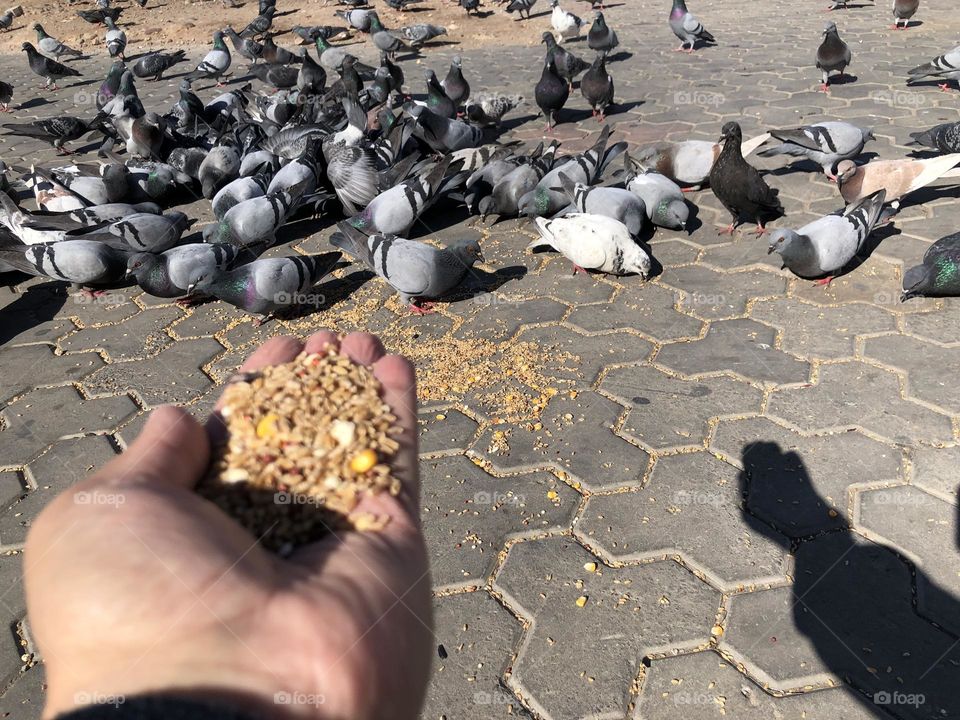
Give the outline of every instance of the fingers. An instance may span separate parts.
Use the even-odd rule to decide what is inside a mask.
[[[210,448],[206,435],[202,432],[198,422],[183,408],[172,406],[161,406],[152,412],[139,435],[125,452],[102,468],[94,477],[77,487],[107,483],[114,485],[149,483],[172,484],[187,488],[193,488],[208,467]]]

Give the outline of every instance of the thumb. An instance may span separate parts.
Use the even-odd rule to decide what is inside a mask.
[[[189,489],[193,488],[206,470],[210,456],[210,448],[207,434],[195,418],[182,408],[174,406],[161,406],[152,412],[141,432],[126,451],[101,469],[89,482],[96,485],[98,480],[114,485],[153,483],[158,484],[173,484]]]

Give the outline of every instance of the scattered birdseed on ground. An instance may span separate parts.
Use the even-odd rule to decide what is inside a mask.
[[[325,354],[302,354],[292,361],[241,377],[225,386],[222,413],[229,435],[228,443],[221,448],[199,490],[258,537],[265,547],[286,554],[294,547],[320,539],[334,530],[382,530],[389,518],[353,512],[364,494],[399,494],[400,482],[390,474],[390,460],[398,449],[396,418],[380,396],[381,385],[369,368],[356,364],[336,351]]]

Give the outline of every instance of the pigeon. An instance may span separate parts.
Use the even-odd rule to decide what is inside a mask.
[[[1,126],[13,134],[41,139],[47,141],[57,150],[58,154],[72,154],[63,146],[66,142],[78,139],[91,130],[90,124],[74,116],[60,115],[30,123],[14,124],[5,124]]]
[[[909,77],[908,84],[922,80],[929,77],[960,81],[960,45],[929,62],[914,68],[908,72]],[[948,82],[943,82],[939,87],[945,91],[949,89]]]
[[[243,201],[264,196],[270,183],[270,176],[264,173],[254,175],[238,177],[226,184],[216,193],[211,202],[212,211],[217,220],[221,220],[229,209]]]
[[[128,153],[141,158],[158,158],[165,137],[163,130],[160,126],[162,120],[154,113],[148,113],[140,117],[134,117],[131,112],[132,100],[127,96],[117,96],[122,102],[117,103],[110,113],[112,124],[124,142]]]
[[[264,46],[251,38],[245,38],[240,36],[233,27],[228,26],[224,30],[225,35],[229,38],[237,54],[255,63],[263,56]]]
[[[40,23],[36,23],[33,27],[37,34],[37,47],[40,53],[54,60],[59,60],[62,55],[67,55],[73,57],[82,57],[82,53],[66,45],[57,39],[48,35]]]
[[[569,96],[569,85],[557,72],[553,56],[548,52],[540,79],[535,87],[535,99],[538,106],[545,117],[547,134],[551,133],[556,123],[556,115],[565,104]]]
[[[254,37],[265,34],[271,28],[276,9],[274,6],[267,6],[259,15],[254,18],[240,34],[243,37]]]
[[[530,18],[530,11],[536,2],[536,0],[510,0],[510,1],[506,9],[507,13],[518,12],[519,18],[521,20]],[[526,12],[527,17],[522,16]]]
[[[907,30],[910,26],[910,21],[917,11],[919,6],[919,0],[893,0],[893,4],[892,13],[895,19],[895,23],[891,28],[897,30],[901,29]],[[903,27],[901,28],[901,22],[903,22]]]
[[[339,11],[335,12],[335,15],[346,21],[352,28],[365,33],[370,32],[372,10],[362,9],[353,9],[355,10]],[[325,40],[327,36],[323,36]]]
[[[827,121],[792,129],[778,130],[770,130],[770,135],[782,143],[757,154],[762,157],[769,157],[783,154],[798,157],[805,157],[821,166],[824,172],[831,180],[835,180],[836,166],[842,160],[855,158],[861,153],[867,141],[876,139],[871,129],[863,128],[841,121]]]
[[[915,159],[877,160],[858,167],[852,160],[844,160],[838,165],[837,180],[841,195],[848,204],[867,196],[880,189],[886,190],[886,201],[899,208],[901,198],[936,181],[942,177],[960,177],[960,171],[952,170],[960,161],[960,152],[926,159]]]
[[[448,33],[445,27],[424,23],[414,25],[402,27],[395,31],[401,38],[409,43],[412,48],[419,48],[432,39]]]
[[[185,52],[181,49],[172,53],[153,52],[139,58],[132,67],[133,74],[138,78],[151,79],[155,81],[163,79],[163,73],[175,65],[186,60]]]
[[[12,10],[8,10],[1,14],[0,15],[0,30],[6,32],[10,30],[15,16],[14,12]]]
[[[929,130],[910,133],[910,136],[913,140],[912,144],[937,150],[941,153],[960,153],[960,122],[937,125]]]
[[[110,203],[86,207],[67,212],[45,213],[29,213],[18,209],[22,223],[26,226],[38,229],[73,231],[103,226],[137,213],[145,213],[160,214],[161,210],[155,203],[148,202],[134,204],[122,203]]]
[[[274,64],[296,64],[300,62],[300,57],[287,50],[277,45],[270,36],[264,38],[262,45],[262,57],[266,62]]]
[[[114,21],[118,20],[124,8],[106,8],[98,7],[96,10],[86,11],[87,10],[77,11],[77,15],[87,22],[93,24],[103,24],[106,18],[110,18]]]
[[[624,224],[617,220],[601,215],[576,213],[553,219],[536,217],[535,226],[541,237],[528,245],[528,250],[548,248],[558,251],[573,263],[574,273],[595,270],[612,275],[639,274],[644,280],[650,275],[651,259],[633,239]]]
[[[424,72],[427,88],[426,107],[433,113],[444,118],[451,119],[456,117],[457,113],[457,106],[446,93],[444,89],[439,82],[433,70],[428,69]]]
[[[526,199],[537,187],[545,175],[552,168],[558,143],[554,143],[544,151],[540,157],[519,165],[496,182],[488,195],[479,200],[477,208],[482,221],[486,221],[487,216],[493,214],[502,217],[513,217],[519,214],[521,200]],[[563,203],[562,197],[557,204]]]
[[[446,248],[440,248],[421,242],[387,234],[374,234],[369,237],[346,222],[339,222],[339,231],[331,236],[331,244],[344,250],[372,270],[398,292],[402,303],[409,306],[411,312],[418,314],[429,313],[432,305],[421,300],[441,298],[459,285],[475,263],[484,261],[479,243],[474,240],[461,240]]]
[[[299,74],[299,69],[280,64],[253,64],[247,67],[247,72],[266,84],[278,89],[284,89],[294,87],[297,82]]]
[[[322,93],[325,87],[327,78],[327,74],[324,68],[313,60],[305,48],[301,48],[300,53],[301,64],[298,73],[296,86],[301,95],[316,94]]]
[[[594,118],[599,122],[603,122],[606,117],[606,110],[614,101],[614,85],[613,80],[606,70],[606,59],[604,54],[598,52],[593,63],[581,80],[580,87],[582,95],[592,109]]]
[[[91,240],[64,240],[59,242],[26,245],[7,242],[0,244],[0,262],[4,262],[16,269],[27,274],[65,281],[84,286],[113,284],[122,280],[125,274],[128,252],[116,249],[106,244]]]
[[[348,32],[348,28],[328,25],[312,26],[304,26],[296,25],[291,29],[293,33],[300,37],[304,44],[311,44],[315,41],[317,37],[322,37],[326,40]]]
[[[836,24],[832,22],[828,22],[823,33],[824,39],[817,50],[816,61],[816,67],[822,71],[822,83],[821,90],[829,94],[829,74],[836,71],[840,76],[850,64],[852,56],[849,47],[839,36]]]
[[[220,145],[212,148],[204,159],[199,168],[198,174],[204,198],[212,199],[217,192],[228,183],[239,176],[241,157],[234,147],[227,145]]]
[[[335,71],[339,70],[348,54],[345,49],[332,46],[327,42],[325,38],[318,37],[315,42],[317,52],[320,65],[328,71]]]
[[[688,11],[684,0],[673,0],[673,4],[669,18],[669,25],[674,34],[681,40],[681,45],[674,51],[684,51],[691,53],[695,51],[698,41],[707,44],[716,44],[715,36],[708,32],[696,17]]]
[[[80,76],[81,73],[56,61],[39,54],[33,45],[25,41],[20,48],[27,53],[28,61],[31,71],[40,76],[46,78],[44,89],[57,90],[56,82],[58,78]]]
[[[558,176],[563,189],[571,200],[576,212],[610,217],[623,223],[632,237],[637,237],[641,231],[647,213],[643,200],[637,195],[626,189],[607,187],[592,187],[573,181],[562,171]]]
[[[903,292],[901,296],[901,302],[914,297],[953,297],[960,296],[960,233],[956,233],[939,240],[927,249],[920,265],[912,267],[905,272],[903,278]]]
[[[390,59],[393,59],[399,50],[411,49],[409,45],[398,37],[387,30],[380,20],[376,12],[370,13],[370,28],[371,38],[375,46]]]
[[[534,190],[520,198],[518,211],[531,217],[540,216],[551,216],[567,206],[569,202],[565,191],[555,189],[559,183],[559,173],[564,173],[572,180],[589,186],[595,184],[611,161],[626,150],[627,146],[626,142],[619,142],[608,148],[607,143],[611,132],[609,126],[605,126],[594,145],[582,154],[572,157],[550,169],[539,182]]]
[[[561,8],[559,4],[559,0],[550,0],[550,4],[552,9],[551,18],[551,25],[559,37],[561,42],[570,39],[579,37],[584,22],[580,17]]]
[[[119,57],[125,60],[124,53],[127,43],[127,39],[124,31],[118,29],[114,22],[111,18],[107,17],[104,22],[107,28],[105,39],[105,44],[111,58]]]
[[[661,142],[643,147],[636,154],[634,159],[639,167],[655,170],[682,186],[696,189],[708,183],[710,171],[716,159],[721,153],[723,145],[709,141],[689,140],[676,142]],[[768,132],[744,142],[740,149],[745,158],[771,137]]]
[[[588,33],[588,44],[589,48],[598,52],[605,56],[620,44],[615,32],[607,26],[605,19],[602,12],[597,12],[593,23]]]
[[[462,74],[462,58],[458,55],[453,58],[447,74],[441,85],[444,91],[456,107],[461,107],[470,96],[470,86]]]
[[[483,142],[484,130],[459,120],[445,118],[431,111],[425,107],[413,104],[408,104],[403,107],[416,121],[415,136],[421,139],[434,150],[440,153],[448,153],[467,148],[477,147]]]
[[[187,293],[197,292],[212,296],[250,313],[258,314],[268,319],[284,311],[288,312],[311,301],[312,297],[308,293],[323,277],[331,271],[342,256],[341,252],[331,252],[315,255],[298,255],[276,258],[258,259],[232,270],[220,271],[206,267],[194,267],[188,276]]]
[[[96,103],[98,110],[103,109],[116,95],[119,90],[121,81],[126,69],[125,65],[123,61],[117,60],[111,66],[104,81],[100,86],[97,92],[96,99]]]
[[[205,275],[215,275],[230,267],[239,254],[238,250],[230,245],[220,244],[193,243],[169,249],[162,253],[142,252],[130,256],[127,261],[126,275],[133,277],[140,288],[152,296],[162,298],[174,298],[188,295],[191,273],[200,272]]]
[[[13,86],[10,84],[0,80],[0,112],[11,112],[9,105],[13,96]]]
[[[545,31],[542,35],[542,43],[547,44],[547,58],[553,59],[557,74],[567,82],[568,88],[572,90],[572,82],[578,75],[590,67],[588,63],[558,45],[553,35]]]
[[[451,158],[447,156],[421,175],[410,178],[380,193],[359,213],[348,219],[350,225],[369,235],[377,234],[405,236],[422,212],[436,199],[452,162]]]
[[[747,163],[741,151],[742,132],[738,123],[730,121],[723,126],[721,137],[723,147],[710,172],[709,178],[710,186],[716,196],[732,216],[732,223],[719,233],[732,235],[742,214],[757,220],[757,236],[765,234],[765,221],[784,215],[784,210],[777,196],[779,191],[768,186],[755,168]]]
[[[480,0],[459,0],[459,5],[465,9],[467,16],[469,16],[472,10],[478,17],[479,15]]]
[[[275,235],[298,206],[302,192],[297,188],[251,198],[240,202],[229,209],[218,221],[207,226],[203,231],[203,242],[224,242],[240,247],[253,247],[271,245],[275,240]]]
[[[118,249],[157,253],[170,249],[178,244],[182,236],[195,222],[179,211],[172,211],[164,216],[151,213],[137,213],[129,215],[106,226],[77,236],[78,239],[102,241]]]
[[[193,72],[187,75],[186,79],[191,81],[199,79],[212,79],[217,81],[217,87],[223,86],[220,79],[229,68],[231,64],[231,56],[229,50],[223,40],[223,33],[219,30],[213,33],[213,47],[204,57]]]
[[[419,2],[423,2],[425,0],[384,0],[387,5],[393,9],[401,12],[405,11],[408,6]]]
[[[524,102],[523,96],[515,95],[504,95],[493,93],[478,93],[470,98],[465,105],[465,115],[471,123],[482,125],[493,125],[500,126],[503,116]]]
[[[649,220],[656,226],[677,230],[684,230],[689,217],[689,208],[684,200],[681,188],[670,179],[654,171],[646,170],[636,173],[628,154],[624,153],[628,178],[625,188],[639,197],[643,202]]]
[[[822,278],[817,284],[829,284],[834,274],[847,265],[856,255],[872,231],[882,220],[885,192],[881,189],[851,204],[840,214],[833,214],[818,219],[796,230],[788,229],[778,229],[771,231],[767,252],[780,254],[784,266],[799,277],[807,279]]]

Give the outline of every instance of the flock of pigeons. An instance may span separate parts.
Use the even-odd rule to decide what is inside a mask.
[[[529,216],[540,236],[529,249],[550,248],[564,254],[578,270],[648,277],[652,260],[641,236],[650,226],[686,230],[691,208],[685,192],[708,185],[731,215],[730,235],[741,220],[756,220],[758,235],[766,233],[765,223],[785,213],[777,193],[745,158],[774,139],[760,154],[800,157],[814,161],[838,187],[846,208],[800,228],[771,230],[768,246],[796,276],[827,282],[854,260],[875,228],[893,219],[903,197],[943,177],[960,177],[960,122],[913,134],[917,144],[937,152],[931,157],[854,163],[873,136],[870,130],[837,120],[774,131],[744,141],[739,124],[727,122],[718,141],[661,142],[629,151],[604,125],[590,149],[563,156],[556,141],[529,149],[495,142],[504,116],[523,102],[523,97],[472,90],[457,56],[442,82],[432,70],[425,70],[425,94],[414,100],[404,89],[406,78],[397,55],[414,52],[446,29],[426,23],[388,30],[374,9],[354,6],[337,13],[349,27],[297,26],[292,31],[315,50],[280,48],[271,35],[277,0],[259,0],[258,15],[240,32],[228,27],[213,34],[213,47],[179,85],[179,100],[163,114],[144,108],[135,81],[156,80],[186,58],[183,52],[151,52],[126,65],[126,36],[118,23],[121,9],[99,0],[97,9],[79,13],[85,20],[106,25],[105,45],[113,62],[96,96],[97,115],[89,120],[68,116],[2,126],[12,133],[45,139],[66,155],[68,143],[91,133],[104,137],[99,167],[76,163],[60,168],[23,170],[20,181],[34,197],[37,211],[22,209],[5,173],[0,194],[0,268],[71,282],[95,293],[133,279],[146,293],[189,302],[212,296],[264,318],[291,312],[306,301],[312,288],[348,254],[392,286],[414,313],[429,312],[431,302],[454,291],[483,256],[478,241],[461,241],[444,248],[406,237],[425,211],[440,203],[461,205],[482,219]],[[533,95],[551,129],[579,74],[581,91],[600,122],[614,101],[614,86],[605,64],[620,41],[598,11],[586,37],[595,58],[588,64],[563,46],[580,37],[584,21],[551,0],[551,32],[542,34],[547,54]],[[904,273],[904,295],[960,295],[960,234],[935,242],[920,265]],[[264,258],[283,227],[298,217],[341,214],[329,253]],[[81,55],[34,24],[38,44],[23,43],[30,69],[55,89],[57,80],[80,73],[59,60]],[[717,41],[679,0],[674,0],[668,23],[686,53]],[[243,71],[266,87],[258,93],[249,82],[203,102],[192,88],[197,81],[224,82],[237,55],[251,62]],[[210,202],[214,221],[203,228],[201,241],[183,242],[194,221],[171,207],[201,195]],[[850,54],[830,22],[817,58],[824,75],[850,63]],[[911,78],[960,79],[960,47],[911,72]],[[370,66],[331,41],[348,32],[366,36],[380,52],[379,66]],[[908,23],[918,3],[897,0],[893,13]],[[510,0],[506,11],[529,15],[536,0]],[[13,94],[0,87],[4,110]],[[415,0],[386,0],[398,9]],[[469,13],[478,7],[470,0],[459,0]],[[620,156],[623,170],[607,171]],[[612,175],[623,178],[617,185],[603,182]]]

